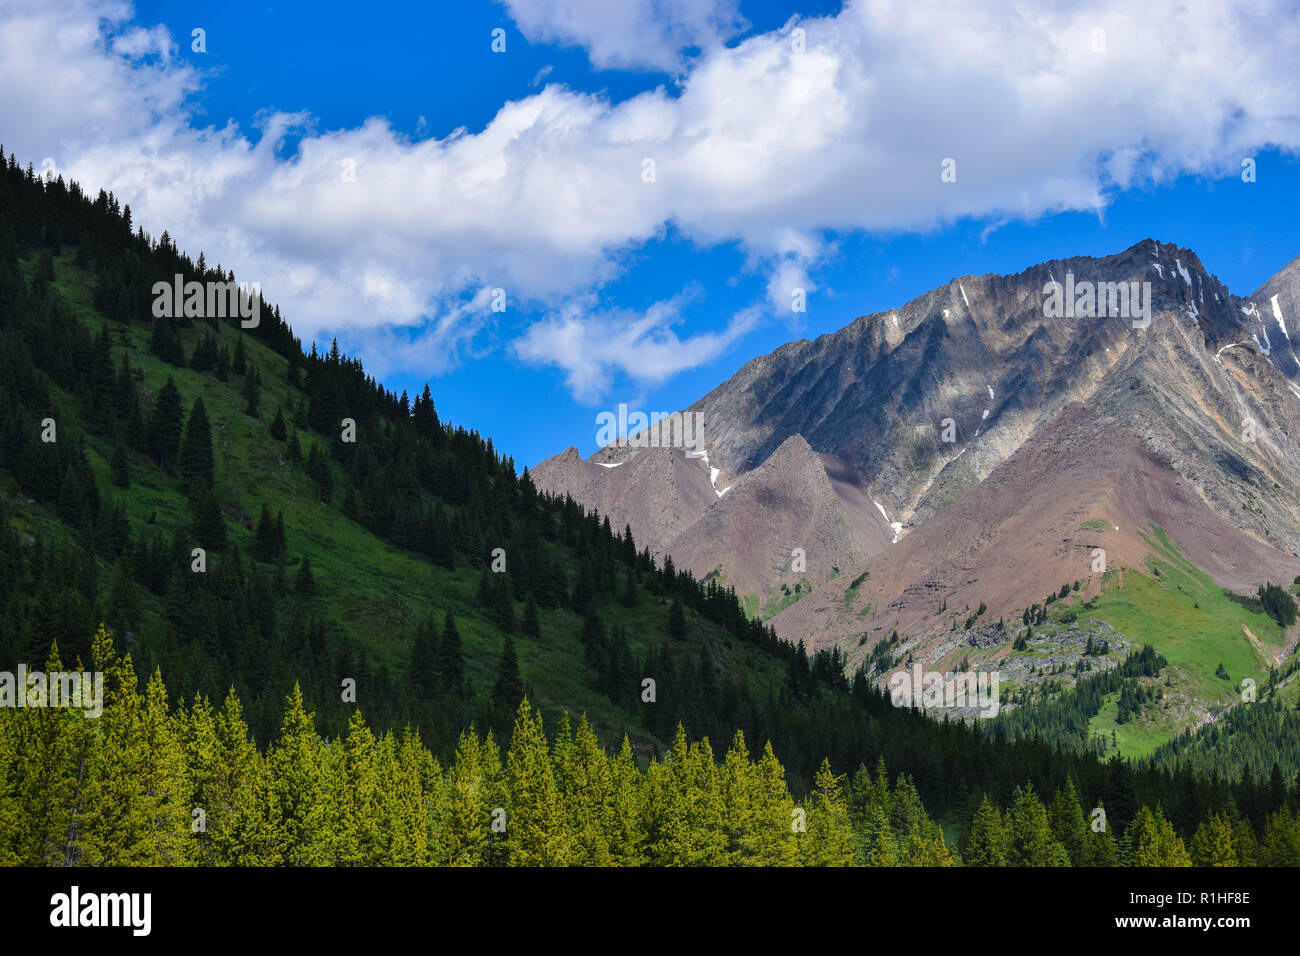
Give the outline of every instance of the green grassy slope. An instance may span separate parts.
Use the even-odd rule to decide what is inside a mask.
[[[402,673],[411,654],[411,633],[419,620],[441,620],[444,609],[456,615],[471,684],[477,696],[490,694],[505,637],[478,609],[475,596],[480,571],[469,566],[446,570],[380,539],[321,499],[302,469],[285,461],[284,444],[271,438],[268,426],[279,408],[289,420],[304,397],[287,382],[288,360],[227,323],[216,325],[220,342],[233,351],[240,337],[250,363],[257,367],[262,383],[258,416],[248,416],[237,378],[227,385],[210,374],[171,365],[150,353],[148,326],[107,321],[93,306],[91,277],[78,264],[75,248],[55,258],[56,291],[91,331],[107,328],[115,366],[126,351],[142,378],[142,391],[156,394],[170,377],[176,382],[186,411],[201,394],[212,422],[216,488],[233,546],[251,549],[254,523],[264,501],[284,513],[290,578],[301,555],[309,558],[319,588],[311,608],[373,663]],[[541,610],[541,640],[516,640],[522,677],[537,704],[552,716],[562,709],[587,714],[595,727],[609,737],[626,731],[643,747],[661,743],[645,726],[638,697],[617,704],[592,686],[593,671],[584,661],[581,618],[568,609]],[[166,474],[144,455],[131,455],[133,481],[127,490],[111,487],[111,445],[87,434],[87,456],[107,497],[124,505],[131,524],[183,537],[193,517],[180,479]],[[741,674],[764,694],[778,692],[786,674],[778,662],[689,611],[686,636],[665,645],[683,660],[704,652],[725,672]],[[624,629],[631,652],[642,660],[667,641],[669,609],[664,602],[645,595],[634,609],[612,602],[600,608],[607,627]],[[20,532],[68,538],[68,530],[48,508],[20,498],[9,522]],[[74,397],[60,391],[55,397],[62,428],[71,429],[78,418]],[[145,630],[162,615],[162,599],[142,591]],[[180,330],[186,355],[211,328],[204,322]],[[304,429],[297,431],[305,457],[313,443],[324,446],[321,437]],[[565,571],[576,575],[576,561],[569,554]],[[336,488],[344,483],[343,472],[335,463]],[[515,602],[516,619],[522,615],[523,602]]]

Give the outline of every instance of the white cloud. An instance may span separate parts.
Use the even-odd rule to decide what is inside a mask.
[[[602,284],[621,273],[633,252],[670,228],[701,246],[735,242],[765,281],[765,312],[788,319],[792,283],[808,290],[834,230],[927,230],[963,217],[1002,222],[1058,210],[1102,210],[1110,190],[1186,172],[1231,175],[1263,144],[1300,148],[1293,71],[1281,66],[1300,60],[1300,25],[1283,4],[1202,4],[1149,0],[1138,17],[1120,0],[1020,11],[995,2],[853,4],[834,17],[804,20],[805,52],[795,51],[788,28],[722,48],[676,6],[635,6],[634,18],[584,21],[573,3],[537,29],[566,29],[604,63],[635,47],[681,50],[684,35],[704,48],[673,92],[661,88],[619,103],[554,84],[504,106],[482,130],[414,142],[378,117],[352,129],[318,130],[309,115],[272,113],[261,118],[261,138],[235,126],[201,127],[187,102],[203,77],[157,27],[129,25],[129,7],[99,0],[8,0],[0,11],[0,124],[5,146],[37,164],[46,156],[89,189],[109,188],[132,207],[137,222],[259,283],[306,339],[325,330],[395,347],[365,358],[378,371],[433,359],[453,365],[494,318],[480,304],[486,288],[506,289],[512,323],[522,307],[545,313],[513,349],[521,360],[560,366],[574,391],[589,397],[619,375],[658,380],[717,356],[760,318],[747,310],[720,332],[680,338],[671,330],[682,304],[637,313],[599,299]],[[663,31],[644,37],[639,17],[649,8],[668,12]],[[302,134],[295,155],[281,159],[275,148],[288,133]],[[957,182],[940,182],[940,163],[956,160]],[[642,181],[645,159],[654,160],[655,181]],[[1097,29],[1105,30],[1105,53],[1093,49]],[[638,349],[627,361],[611,343]]]
[[[615,309],[601,312],[589,307],[594,303],[572,303],[529,328],[511,347],[515,355],[527,362],[558,367],[564,371],[568,387],[579,400],[593,402],[606,394],[618,374],[643,385],[658,385],[680,372],[703,365],[720,356],[755,325],[760,315],[753,308],[734,315],[722,331],[679,337],[672,327],[680,322],[681,307],[700,298],[700,289],[690,286],[680,294],[640,312]]]
[[[739,12],[737,0],[502,0],[514,22],[531,42],[583,46],[595,68],[653,69],[672,72],[684,67],[683,50],[710,50],[742,32],[746,24]]]

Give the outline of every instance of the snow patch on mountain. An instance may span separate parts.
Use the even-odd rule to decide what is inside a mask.
[[[701,460],[706,468],[709,472],[710,482],[718,498],[720,498],[733,486],[728,486],[720,491],[717,487],[716,482],[721,470],[711,465],[707,450],[689,451],[686,456]]]
[[[1278,295],[1271,296],[1271,305],[1274,316],[1285,337],[1289,340],[1289,335],[1278,302]]]
[[[1227,350],[1247,344],[1245,341],[1237,343],[1233,343],[1226,345],[1219,349],[1213,357],[1214,361],[1215,361],[1222,365],[1220,357]]]
[[[902,522],[891,522],[884,506],[873,498],[873,502],[884,518],[885,522],[889,525],[894,532],[894,537],[891,543],[897,543],[900,538],[903,526]]]

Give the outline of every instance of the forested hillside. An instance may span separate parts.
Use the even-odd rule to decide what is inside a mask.
[[[654,561],[626,530],[568,500],[542,495],[489,438],[441,419],[428,386],[416,399],[388,390],[336,346],[304,349],[275,305],[259,301],[260,324],[243,330],[237,318],[154,316],[152,286],[180,274],[187,282],[237,279],[143,231],[116,198],[41,179],[0,150],[0,669],[79,663],[113,674],[106,714],[0,709],[0,862],[736,862],[735,852],[768,862],[1024,861],[1005,855],[1001,815],[1040,818],[1031,795],[1073,791],[1057,839],[1076,863],[1074,812],[1105,806],[1110,834],[1171,821],[1167,842],[1192,842],[1201,823],[1249,829],[1257,843],[1290,831],[1295,787],[1241,783],[1103,761],[1031,738],[1010,742],[894,707],[864,679],[850,680],[836,654],[811,659],[747,616],[731,592]],[[682,807],[762,807],[773,850],[739,851],[704,816],[672,836]],[[509,828],[501,857],[493,847],[486,810],[504,807],[547,839]],[[322,849],[317,829],[330,813],[370,836]],[[591,810],[600,840],[546,801],[610,800]],[[614,785],[575,783],[574,773],[621,779],[639,810],[624,814]],[[206,808],[209,838],[190,839],[192,809]],[[793,800],[807,810],[808,833],[789,829]],[[1116,844],[1115,859],[1134,862],[1142,844]],[[383,801],[357,804],[356,788],[378,787]],[[711,749],[742,736],[725,760]]]

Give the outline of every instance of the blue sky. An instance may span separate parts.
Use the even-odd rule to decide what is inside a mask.
[[[1148,236],[1190,247],[1236,292],[1247,293],[1300,253],[1300,136],[1295,68],[1298,46],[1294,3],[1207,12],[1155,1],[1139,21],[1119,2],[1047,8],[1033,23],[996,4],[866,6],[665,0],[353,5],[223,2],[15,1],[0,29],[0,82],[17,91],[0,106],[0,141],[39,166],[45,157],[85,184],[112,188],[155,235],[167,227],[183,248],[229,264],[261,286],[307,340],[337,337],[390,387],[416,392],[430,380],[441,414],[485,433],[524,466],[571,445],[593,452],[596,413],[623,402],[652,411],[683,408],[753,358],[791,339],[832,331],[859,315],[898,305],[958,275],[1014,271],[1055,256],[1114,253]],[[807,313],[789,311],[792,287],[807,288]],[[956,156],[957,183],[940,184],[940,163]],[[487,308],[487,289],[506,292],[505,313]],[[1257,181],[1241,182],[1240,161],[1255,159]],[[657,159],[656,181],[643,181],[643,156]],[[191,50],[193,28],[205,30],[206,51]],[[492,52],[492,30],[504,30],[506,52]],[[356,182],[340,182],[339,166],[353,162]]]

